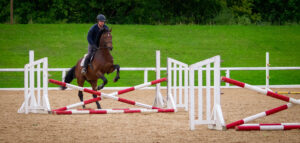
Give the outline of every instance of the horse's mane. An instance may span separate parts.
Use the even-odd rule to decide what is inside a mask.
[[[104,28],[103,33],[106,33],[111,32],[112,29]]]

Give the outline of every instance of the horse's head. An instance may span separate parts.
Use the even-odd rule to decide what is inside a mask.
[[[112,41],[112,37],[111,33],[112,29],[104,29],[104,30],[101,36],[100,43],[100,48],[108,48],[110,50],[114,49],[113,48]]]

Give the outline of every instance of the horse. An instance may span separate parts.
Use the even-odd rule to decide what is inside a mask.
[[[80,64],[83,59],[83,58],[79,59],[76,65],[71,68],[68,72],[64,79],[66,83],[70,83],[76,77],[78,86],[83,87],[85,81],[88,81],[92,87],[93,91],[101,90],[107,83],[108,82],[104,75],[104,74],[108,74],[113,72],[113,71],[117,70],[116,77],[115,75],[114,82],[117,82],[120,78],[120,67],[118,64],[114,64],[113,59],[113,58],[110,52],[111,52],[113,48],[112,41],[111,29],[105,29],[102,34],[99,41],[99,47],[95,53],[93,59],[89,65],[87,69],[87,71],[85,75],[82,74],[81,71],[82,68]],[[78,91],[78,95],[81,102],[83,101],[83,95],[82,91]],[[102,85],[97,87],[97,82],[99,78],[103,81]],[[102,109],[98,101],[96,103],[98,109]],[[61,87],[62,90],[66,89],[66,87]],[[97,98],[97,95],[93,95],[94,98]],[[83,110],[85,107],[85,105],[83,105]]]

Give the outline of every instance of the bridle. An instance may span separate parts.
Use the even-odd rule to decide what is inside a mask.
[[[101,37],[105,35],[103,34],[107,34],[107,35],[106,39],[110,38],[111,40],[105,40],[103,39],[104,44],[103,42],[103,45],[105,46],[101,47],[100,45],[100,48],[106,48],[110,50],[111,52],[113,48],[114,47],[107,47],[107,45],[108,43],[112,43],[112,39],[111,37],[112,37],[110,32],[108,31],[104,33],[101,35]],[[111,45],[112,45],[113,44],[111,44]]]

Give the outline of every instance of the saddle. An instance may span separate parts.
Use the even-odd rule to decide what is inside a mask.
[[[81,68],[82,67],[84,66],[84,62],[87,57],[88,54],[85,54],[80,64]],[[92,61],[94,57],[94,53],[89,60],[89,62],[88,66],[91,66],[91,61]]]

